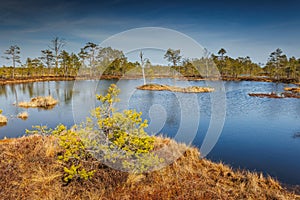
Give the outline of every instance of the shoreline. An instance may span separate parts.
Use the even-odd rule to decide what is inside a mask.
[[[27,83],[35,82],[58,81],[63,81],[84,80],[106,80],[119,79],[130,80],[139,79],[143,78],[142,75],[118,76],[120,75],[107,75],[95,76],[83,75],[81,76],[48,76],[26,77],[22,77],[11,79],[0,79],[0,85],[12,84]],[[207,78],[199,77],[175,77],[176,80],[197,81],[220,81],[218,80],[227,81],[246,81],[265,82],[282,83],[300,85],[300,83],[293,79],[282,79],[276,80],[272,78],[260,77],[211,77]],[[151,78],[156,79],[162,79],[167,78],[174,79],[174,77],[173,76],[165,75],[161,75],[157,76],[154,76]]]
[[[50,136],[46,137],[35,135],[18,138],[0,140],[0,156],[2,156],[2,161],[0,165],[2,180],[0,195],[9,199],[14,199],[17,197],[25,199],[39,199],[46,196],[54,199],[58,199],[67,195],[70,198],[83,199],[88,196],[97,197],[101,196],[107,199],[117,199],[125,196],[132,198],[140,199],[147,196],[153,199],[160,197],[167,199],[180,196],[192,199],[283,199],[299,199],[299,185],[289,185],[280,183],[271,177],[264,176],[260,173],[253,172],[246,170],[232,169],[229,165],[213,162],[204,158],[200,158],[200,153],[197,148],[185,146],[167,138],[156,138],[157,145],[162,148],[168,146],[174,151],[184,148],[185,152],[173,163],[159,170],[136,175],[106,167],[101,164],[97,165],[95,160],[91,160],[87,161],[86,165],[97,169],[94,176],[89,180],[85,181],[76,180],[64,186],[61,179],[63,175],[62,165],[58,162],[56,157],[62,151],[57,145],[57,140]],[[170,152],[166,152],[168,156]]]

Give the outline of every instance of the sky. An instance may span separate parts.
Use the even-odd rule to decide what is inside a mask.
[[[10,62],[2,58],[4,51],[12,45],[18,45],[21,49],[21,60],[24,64],[27,57],[33,58],[41,56],[41,50],[49,48],[50,41],[55,37],[63,38],[66,42],[65,50],[77,53],[88,42],[100,44],[108,38],[114,35],[131,29],[147,27],[157,27],[171,29],[186,35],[214,54],[222,47],[226,50],[228,55],[235,58],[249,56],[256,63],[266,63],[270,53],[280,47],[288,57],[294,56],[300,58],[300,1],[296,0],[275,1],[267,0],[236,1],[232,0],[199,1],[187,1],[170,0],[162,1],[120,0],[98,1],[78,0],[74,1],[60,0],[43,1],[39,0],[14,0],[6,1],[0,0],[0,65],[10,65]]]

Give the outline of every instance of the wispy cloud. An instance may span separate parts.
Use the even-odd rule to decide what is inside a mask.
[[[177,0],[157,2],[158,0],[143,2],[143,4],[136,0],[92,1],[77,0],[73,1],[61,0],[48,0],[44,1],[36,0],[23,1],[19,0],[1,1],[0,12],[0,52],[4,51],[9,45],[16,44],[21,45],[23,57],[35,57],[39,55],[41,49],[45,49],[53,37],[57,36],[65,38],[68,43],[67,50],[77,52],[88,41],[98,43],[115,34],[134,28],[152,26],[170,28],[186,34],[211,51],[215,52],[222,47],[226,48],[231,56],[243,56],[249,54],[256,62],[264,62],[270,51],[276,48],[281,48],[290,55],[296,55],[299,51],[300,42],[299,38],[300,30],[300,14],[297,9],[300,5],[298,1],[287,0],[275,5],[269,0],[262,1],[254,0],[250,2],[240,1],[217,1],[212,2],[206,1],[185,2]]]

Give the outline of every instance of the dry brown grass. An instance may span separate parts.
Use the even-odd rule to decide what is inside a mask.
[[[177,92],[188,93],[201,93],[212,92],[215,90],[212,88],[208,87],[190,86],[185,88],[174,86],[165,85],[155,84],[145,84],[147,85],[143,85],[136,88],[142,90],[146,90],[167,91]]]
[[[0,126],[6,125],[8,121],[7,117],[3,116],[5,115],[0,114]]]
[[[229,167],[220,163],[217,164],[205,159],[199,159],[199,151],[195,148],[191,148],[168,139],[158,138],[156,145],[157,150],[162,148],[168,146],[168,150],[162,151],[165,155],[174,156],[178,156],[179,151],[185,149],[185,153],[173,163],[166,167],[156,171],[143,174],[130,174],[109,168],[96,161],[91,158],[86,164],[86,166],[97,170],[92,179],[88,181],[84,181],[76,180],[67,185],[63,185],[62,178],[62,168],[55,157],[61,150],[57,145],[56,139],[52,137],[30,136],[17,139],[10,139],[0,140],[0,195],[1,199],[70,199],[74,200],[81,199],[227,199],[297,199],[297,196],[286,191],[282,187],[277,181],[269,177],[265,178],[261,174],[251,173],[247,171],[234,171]]]
[[[20,113],[16,116],[19,118],[23,120],[26,120],[28,118],[29,114],[25,111]]]
[[[248,95],[253,97],[266,98],[300,98],[300,95],[295,92],[284,92],[279,94],[275,93],[249,93]]]
[[[296,93],[300,93],[300,87],[298,88],[287,87],[283,89],[286,91],[290,91]]]
[[[28,102],[21,102],[17,105],[20,107],[28,108],[31,107],[36,108],[34,107],[47,108],[52,107],[56,105],[59,102],[56,100],[51,96],[41,97],[43,96],[37,96],[39,97],[30,98],[32,99]]]

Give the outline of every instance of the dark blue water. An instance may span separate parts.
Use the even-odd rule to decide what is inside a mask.
[[[187,141],[200,148],[207,133],[209,125],[212,124],[212,115],[221,111],[217,109],[213,111],[212,101],[214,97],[209,93],[193,94],[181,94],[163,91],[146,91],[136,90],[135,87],[142,84],[142,80],[126,80],[112,81],[78,81],[42,82],[0,86],[0,108],[9,119],[7,126],[0,127],[0,138],[7,137],[17,137],[23,135],[26,129],[30,129],[32,125],[46,125],[53,127],[60,123],[70,126],[83,120],[96,105],[95,94],[104,93],[111,83],[117,83],[121,90],[121,102],[116,106],[121,109],[128,108],[143,112],[143,118],[150,120],[147,130],[150,134],[163,134],[170,137],[174,137],[180,141]],[[277,178],[281,181],[290,184],[300,184],[300,158],[300,138],[293,138],[294,134],[300,132],[300,99],[273,99],[250,97],[247,93],[256,92],[270,92],[276,89],[280,91],[283,87],[292,85],[257,82],[248,82],[224,82],[225,94],[225,103],[220,100],[219,103],[225,105],[226,113],[224,126],[215,146],[206,157],[214,161],[221,161],[237,168],[241,168],[265,173]],[[16,102],[27,100],[35,96],[43,96],[49,94],[59,100],[59,104],[51,110],[45,110],[33,108],[28,109],[18,108],[12,104]],[[183,85],[187,82],[164,79],[152,81],[179,85]],[[25,122],[15,116],[24,110],[29,113],[29,117]],[[207,83],[201,81],[192,81],[187,84],[203,86]],[[179,130],[187,134],[182,135]]]

